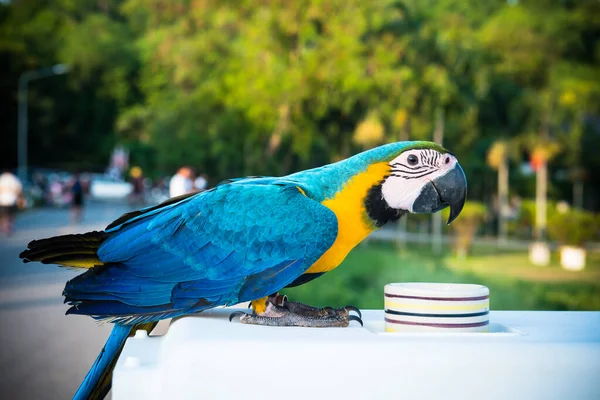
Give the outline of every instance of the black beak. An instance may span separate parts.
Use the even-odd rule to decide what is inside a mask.
[[[445,174],[427,183],[423,188],[420,195],[414,202],[412,212],[417,213],[434,213],[450,206],[450,215],[446,225],[448,225],[457,218],[464,206],[466,200],[467,188],[467,182],[464,172],[458,163],[454,167]]]

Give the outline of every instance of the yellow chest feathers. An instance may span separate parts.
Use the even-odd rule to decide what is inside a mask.
[[[379,184],[390,171],[389,165],[385,162],[371,165],[367,170],[354,176],[333,198],[327,199],[321,203],[330,209],[336,214],[338,222],[338,235],[333,245],[308,269],[306,273],[317,273],[330,271],[338,266],[352,249],[376,228],[368,218],[365,210],[364,201],[370,188],[375,185]]]

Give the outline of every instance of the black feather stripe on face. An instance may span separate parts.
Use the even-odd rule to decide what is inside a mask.
[[[379,184],[375,185],[370,188],[364,201],[365,208],[368,216],[375,224],[379,228],[381,227],[390,221],[396,221],[402,217],[408,211],[391,208],[383,198],[382,189],[383,184],[387,178],[387,175]]]

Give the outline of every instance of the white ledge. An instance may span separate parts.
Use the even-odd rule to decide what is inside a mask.
[[[451,399],[600,399],[600,312],[564,312],[490,311],[490,333],[385,333],[382,310],[363,310],[364,328],[354,321],[349,328],[280,328],[244,325],[236,318],[231,324],[227,318],[233,309],[216,309],[174,321],[165,336],[136,335],[128,340],[115,369],[113,381],[113,399],[118,400],[139,398],[150,399],[263,399],[271,397],[282,399],[377,399],[381,398],[416,399],[438,398]]]

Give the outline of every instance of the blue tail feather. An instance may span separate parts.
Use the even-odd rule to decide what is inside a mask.
[[[115,325],[105,345],[75,394],[72,400],[82,400],[98,398],[102,400],[110,388],[110,383],[104,387],[98,387],[102,385],[102,381],[107,378],[106,373],[111,374],[113,366],[127,338],[135,326],[127,326]],[[101,393],[97,393],[99,389]]]

